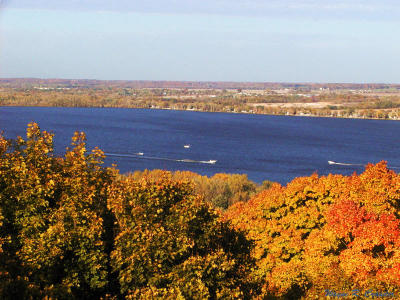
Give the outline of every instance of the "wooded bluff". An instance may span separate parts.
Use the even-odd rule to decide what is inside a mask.
[[[53,135],[40,129],[37,124],[28,124],[26,138],[11,140],[0,137],[0,245],[0,296],[6,299],[212,299],[271,299],[278,298],[295,299],[322,298],[330,295],[358,291],[361,297],[368,298],[372,293],[397,297],[400,285],[400,176],[387,168],[385,162],[367,166],[363,174],[350,176],[332,175],[321,177],[315,174],[308,177],[297,178],[285,186],[267,182],[262,186],[256,186],[244,177],[220,174],[213,179],[191,173],[158,171],[149,171],[123,175],[115,168],[103,168],[104,153],[99,148],[87,152],[84,133],[75,132],[71,145],[63,157],[53,156]]]

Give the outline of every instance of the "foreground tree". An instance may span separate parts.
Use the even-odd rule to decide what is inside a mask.
[[[88,153],[85,146],[85,137],[83,133],[75,133],[72,139],[72,145],[63,157],[54,157],[53,152],[53,134],[40,130],[37,124],[28,124],[26,141],[20,137],[15,141],[9,141],[0,135],[0,296],[6,299],[34,299],[38,298],[65,299],[146,298],[231,299],[249,298],[257,293],[257,287],[248,275],[254,264],[250,254],[252,245],[240,231],[234,229],[212,208],[193,192],[192,185],[187,182],[172,180],[171,174],[166,172],[156,182],[149,179],[138,180],[118,174],[118,170],[101,167],[104,155],[98,148]]]
[[[382,162],[375,165],[368,165],[364,173],[350,176],[332,175],[324,177],[313,176],[295,179],[285,187],[277,185],[251,199],[248,203],[238,203],[228,210],[227,217],[239,228],[246,231],[248,237],[256,243],[253,255],[258,265],[253,274],[263,282],[263,294],[281,297],[297,298],[304,297],[321,297],[326,289],[347,291],[373,289],[394,292],[400,287],[399,274],[400,274],[399,251],[400,176],[386,167],[386,163]]]
[[[64,158],[57,158],[52,155],[53,150],[52,135],[45,131],[41,132],[37,124],[29,124],[27,131],[27,141],[19,137],[14,144],[8,143],[2,138],[2,143],[8,145],[10,151],[4,151],[0,159],[0,204],[5,213],[1,236],[8,239],[2,254],[2,263],[10,282],[4,281],[2,296],[11,297],[8,293],[19,293],[20,297],[25,297],[24,293],[37,296],[44,295],[59,298],[86,297],[89,293],[93,295],[101,294],[107,285],[107,256],[105,250],[105,232],[103,226],[104,219],[107,215],[106,208],[106,186],[110,184],[113,178],[113,171],[99,166],[102,162],[103,154],[97,148],[90,154],[86,154],[84,133],[76,133],[73,138],[72,149],[68,150]],[[15,289],[15,284],[22,285],[20,289]]]
[[[368,291],[374,292],[398,294],[400,290],[400,255],[399,251],[400,245],[400,220],[393,214],[383,213],[379,214],[374,212],[368,211],[365,207],[350,200],[343,200],[330,207],[326,214],[327,224],[320,230],[314,231],[306,241],[305,254],[305,271],[312,285],[307,295],[321,295],[327,290],[358,291],[359,295],[364,294]]]
[[[241,233],[230,228],[229,224],[221,220],[219,214],[192,192],[192,187],[186,182],[175,182],[170,180],[170,174],[166,173],[159,181],[142,180],[137,182],[129,178],[122,179],[111,187],[109,205],[116,217],[118,226],[114,250],[111,255],[114,271],[118,272],[122,291],[131,298],[194,299],[249,298],[254,292],[256,286],[247,277],[252,264],[250,257],[251,245]]]

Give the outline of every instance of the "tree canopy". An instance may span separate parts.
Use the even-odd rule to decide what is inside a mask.
[[[26,140],[20,137],[12,142],[0,136],[0,240],[1,244],[0,263],[0,293],[3,298],[101,299],[114,298],[185,298],[198,299],[247,298],[256,292],[257,288],[247,275],[254,264],[250,254],[252,245],[240,231],[234,229],[213,208],[194,192],[191,183],[173,180],[171,174],[166,172],[157,180],[146,179],[136,180],[119,174],[116,169],[102,167],[104,153],[97,148],[88,153],[85,144],[85,135],[78,132],[73,136],[71,146],[62,157],[53,156],[53,135],[40,129],[36,123],[28,125]]]
[[[266,183],[263,191],[242,175],[217,174],[209,179],[193,173],[157,171],[120,175],[117,169],[103,167],[104,154],[100,149],[86,150],[85,134],[77,131],[63,157],[56,157],[53,152],[53,134],[41,130],[37,124],[32,123],[28,125],[26,137],[9,140],[0,135],[0,296],[6,299],[258,299],[270,298],[303,299],[325,297],[330,290],[346,293],[352,292],[366,299],[375,295],[397,295],[400,291],[400,175],[388,169],[386,163],[368,164],[363,174],[350,176],[334,175],[296,178],[285,186]]]
[[[285,187],[276,184],[270,189],[259,194],[248,202],[234,204],[228,211],[226,217],[230,219],[236,227],[246,231],[249,238],[255,242],[256,246],[253,253],[258,265],[253,274],[263,282],[263,294],[293,298],[322,296],[328,288],[343,291],[374,289],[380,291],[398,292],[399,288],[399,240],[400,176],[387,168],[385,161],[374,165],[368,165],[364,173],[350,176],[334,175],[320,177],[316,175],[295,179]]]

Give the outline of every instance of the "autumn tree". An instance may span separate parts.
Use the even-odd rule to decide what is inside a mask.
[[[349,290],[353,289],[384,288],[394,290],[398,288],[395,278],[400,265],[397,264],[397,252],[400,199],[400,176],[387,168],[385,161],[374,165],[368,165],[364,173],[350,176],[334,175],[320,177],[313,175],[309,177],[297,178],[284,187],[276,184],[270,189],[261,193],[246,203],[238,203],[228,210],[227,217],[239,228],[246,231],[248,237],[256,243],[253,255],[257,262],[258,267],[253,274],[263,282],[263,294],[281,297],[297,298],[304,297],[320,297],[322,292],[328,288]]]
[[[0,294],[3,298],[28,299],[74,299],[161,298],[220,299],[224,298],[235,299],[249,298],[257,293],[257,285],[249,274],[254,262],[250,255],[252,245],[240,231],[236,230],[194,191],[193,186],[189,181],[173,180],[171,173],[161,173],[158,180],[143,179],[138,180],[130,176],[120,175],[116,169],[102,167],[104,153],[96,148],[89,153],[86,148],[84,133],[75,132],[70,146],[63,157],[56,157],[53,153],[53,134],[41,130],[37,124],[32,123],[28,125],[26,140],[20,137],[13,141],[0,137]]]
[[[72,148],[67,151],[64,158],[53,157],[53,135],[45,131],[41,131],[37,125],[33,123],[28,125],[26,141],[19,137],[9,151],[2,153],[0,160],[0,202],[4,215],[1,237],[8,240],[1,255],[3,267],[9,275],[9,280],[3,280],[2,294],[17,293],[24,298],[26,293],[30,295],[60,297],[86,297],[88,292],[92,295],[101,294],[107,285],[108,264],[106,251],[107,237],[104,227],[104,219],[107,215],[106,208],[106,186],[112,182],[113,171],[99,167],[103,157],[102,151],[96,149],[90,154],[86,153],[84,133],[76,133],[73,138]],[[16,290],[16,284],[25,287]],[[2,139],[3,144],[8,142]]]
[[[110,190],[109,207],[116,216],[118,227],[114,250],[111,254],[114,271],[118,273],[122,290],[129,298],[188,299],[249,298],[256,289],[247,276],[252,263],[250,257],[251,245],[240,232],[233,230],[228,223],[222,221],[217,213],[197,195],[193,194],[191,186],[186,182],[172,181],[170,174],[166,173],[158,181],[143,180],[137,181],[127,178],[114,183]]]

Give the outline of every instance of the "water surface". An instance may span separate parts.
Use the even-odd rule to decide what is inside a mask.
[[[62,155],[69,144],[74,131],[84,131],[87,136],[88,149],[97,146],[107,153],[124,156],[107,156],[106,165],[116,163],[121,172],[148,169],[188,170],[209,176],[219,172],[230,173],[245,173],[254,181],[261,182],[266,179],[279,182],[284,184],[298,176],[308,176],[315,172],[321,175],[332,173],[347,174],[363,172],[365,163],[386,160],[391,167],[400,167],[400,158],[398,148],[400,137],[400,121],[342,119],[256,115],[246,114],[211,113],[163,110],[88,108],[0,107],[0,130],[4,130],[6,137],[13,138],[19,135],[24,136],[27,124],[32,121],[37,122],[41,128],[55,133],[55,153]],[[330,165],[327,161],[334,161],[353,165]],[[204,163],[210,160],[217,160],[215,164]],[[190,145],[190,149],[183,146]],[[140,152],[144,155],[135,155]]]

